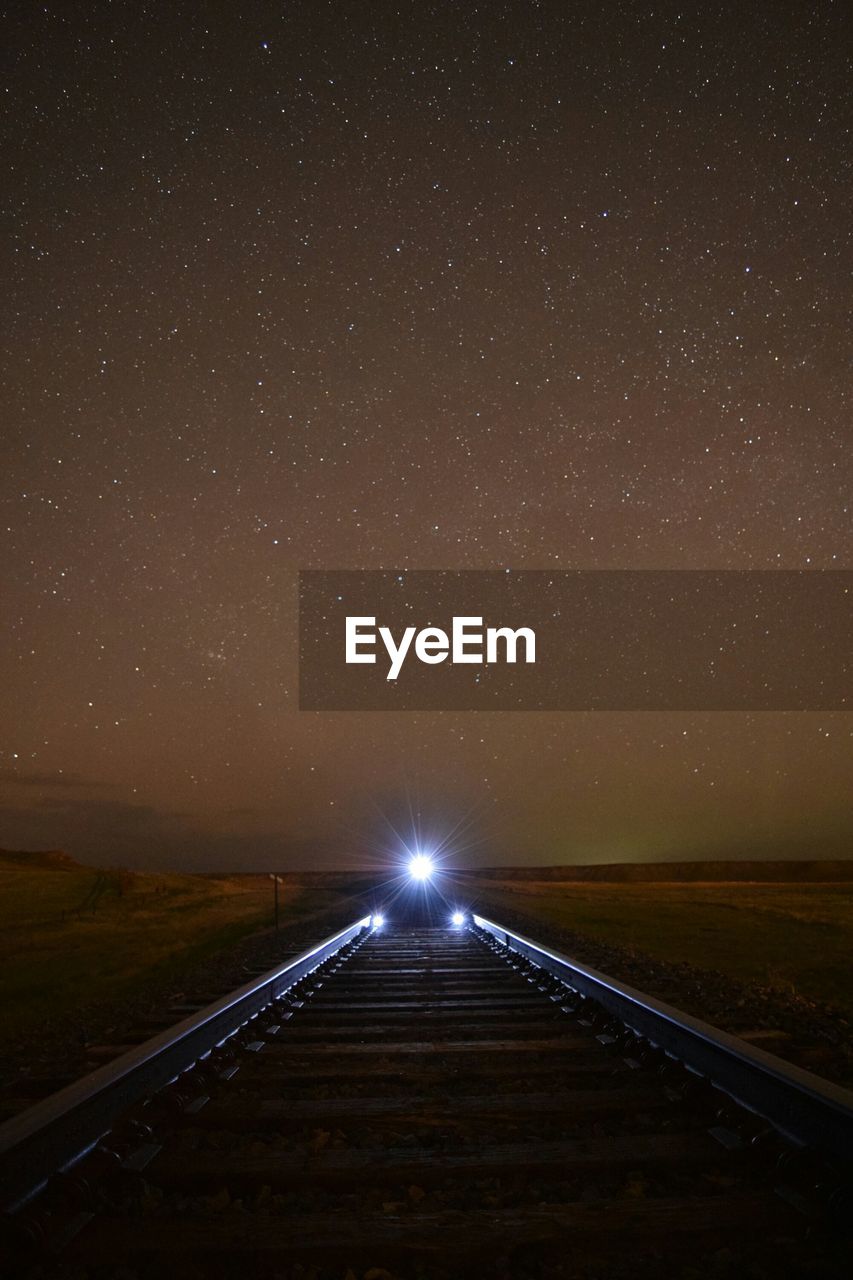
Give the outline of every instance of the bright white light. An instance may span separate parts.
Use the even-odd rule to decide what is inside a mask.
[[[413,879],[421,881],[426,881],[432,876],[434,869],[434,865],[432,860],[428,855],[422,854],[417,854],[411,860],[409,864],[409,871]]]
[[[378,928],[382,927],[385,921],[383,914],[374,914],[372,918],[374,928]]]
[[[461,911],[457,911],[453,913],[452,919],[452,923],[456,926],[460,926],[464,924],[465,920],[465,915]]]

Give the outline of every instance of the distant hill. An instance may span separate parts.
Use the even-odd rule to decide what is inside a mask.
[[[460,869],[448,867],[445,873],[454,878],[508,881],[555,882],[669,883],[710,882],[819,883],[853,882],[853,859],[801,860],[756,860],[717,859],[692,861],[528,866],[499,866]],[[375,885],[378,877],[375,869],[354,868],[349,870],[283,871],[279,873],[293,886],[357,893]],[[93,871],[99,868],[80,862],[63,850],[31,851],[0,850],[0,863],[24,868],[75,871]],[[174,873],[218,881],[226,874],[239,880],[270,877],[268,872],[251,871]]]
[[[630,883],[669,882],[747,882],[820,883],[853,881],[853,860],[760,861],[717,860],[685,862],[596,864],[568,866],[504,867],[479,868],[457,874],[483,879],[564,882],[592,881]]]
[[[69,854],[61,850],[35,851],[13,851],[0,849],[0,861],[35,868],[40,867],[54,869],[76,870],[83,868],[81,864]]]

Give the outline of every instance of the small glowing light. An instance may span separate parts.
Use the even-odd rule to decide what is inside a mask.
[[[385,922],[384,916],[380,913],[373,914],[373,926],[376,928],[381,928]]]
[[[410,874],[414,880],[425,881],[432,876],[434,869],[434,865],[432,860],[428,855],[422,854],[416,854],[410,862],[409,867]]]
[[[456,927],[463,925],[465,921],[465,917],[464,913],[460,911],[453,912],[452,922]]]

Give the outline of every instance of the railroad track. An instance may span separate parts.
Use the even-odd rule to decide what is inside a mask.
[[[476,916],[459,929],[376,928],[367,918],[0,1127],[0,1194],[6,1207],[5,1274],[24,1278],[275,1277],[279,1280],[379,1280],[426,1277],[716,1277],[842,1277],[844,1268],[853,1114],[851,1095],[699,1023]]]

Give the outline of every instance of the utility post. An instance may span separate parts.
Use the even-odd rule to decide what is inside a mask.
[[[280,926],[279,901],[279,886],[280,876],[277,874],[271,874],[270,877],[273,882],[274,888],[274,923],[275,933],[278,934]]]

